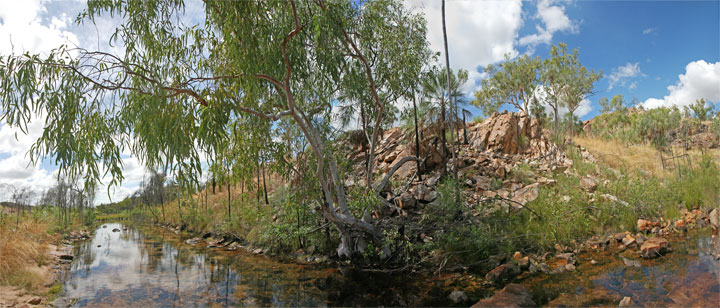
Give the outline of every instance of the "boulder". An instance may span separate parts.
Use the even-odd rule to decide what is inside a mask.
[[[630,236],[631,235],[626,235],[622,240],[622,244],[627,247],[637,246],[638,243],[637,243],[636,239]]]
[[[121,230],[117,228],[115,228],[111,230],[113,231],[111,232],[120,232]]]
[[[477,188],[478,188],[484,191],[492,189],[491,188],[492,179],[488,177],[480,175],[476,175],[471,178]]]
[[[717,229],[720,229],[720,211],[718,208],[714,208],[709,214],[709,218],[711,225]]]
[[[405,192],[402,194],[396,199],[399,207],[403,209],[407,209],[415,207],[417,203],[417,201],[410,192]]]
[[[486,274],[486,280],[492,283],[497,283],[501,282],[506,281],[513,278],[520,273],[520,269],[516,265],[512,263],[505,263],[507,264],[502,264],[497,267]]]
[[[651,221],[643,219],[638,219],[637,222],[637,230],[641,232],[646,232],[651,231],[653,226]]]
[[[579,183],[582,189],[589,192],[594,192],[598,185],[598,181],[594,178],[589,176],[586,176],[581,178]]]
[[[36,296],[32,298],[26,303],[33,305],[38,305],[42,302],[42,298]]]
[[[192,238],[185,241],[186,244],[191,245],[196,245],[202,241],[202,239],[198,237],[194,237],[196,238]]]
[[[492,297],[478,301],[477,303],[471,306],[472,308],[487,307],[536,307],[537,305],[533,300],[530,291],[522,285],[516,284],[509,284],[503,288],[503,289],[492,296]]]
[[[643,243],[640,249],[640,253],[643,258],[648,259],[655,258],[660,256],[670,251],[671,251],[668,241],[666,239],[659,237],[652,237]]]
[[[520,189],[516,191],[512,199],[513,201],[518,203],[524,206],[525,205],[533,201],[538,198],[539,192],[539,183],[534,183]]]
[[[533,119],[523,112],[519,113],[508,112],[506,111],[500,114],[495,114],[470,130],[474,131],[471,135],[471,147],[482,150],[489,150],[509,154],[520,154],[525,152],[533,139],[539,139],[541,136],[541,127],[537,119]]]

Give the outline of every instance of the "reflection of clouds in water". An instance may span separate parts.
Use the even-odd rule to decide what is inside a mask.
[[[298,282],[296,265],[277,268],[277,264],[262,257],[203,250],[176,243],[178,237],[173,235],[166,239],[163,230],[156,230],[160,236],[148,237],[134,228],[119,232],[112,232],[113,228],[123,229],[122,224],[107,224],[107,228],[99,228],[93,240],[77,245],[75,253],[78,257],[65,278],[65,298],[78,298],[77,306],[166,306],[171,305],[188,306],[210,306],[214,303],[229,305],[253,303],[264,306],[271,305],[283,306],[294,305],[311,306],[324,305],[327,301],[327,294]]]

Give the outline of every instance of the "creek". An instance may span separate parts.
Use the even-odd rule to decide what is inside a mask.
[[[183,243],[187,238],[162,228],[118,223],[108,223],[96,229],[92,239],[76,243],[73,249],[75,260],[60,276],[64,291],[54,305],[78,307],[187,307],[248,306],[453,306],[448,297],[451,291],[462,290],[468,299],[455,305],[466,306],[493,294],[493,288],[482,285],[477,277],[460,274],[446,274],[438,276],[400,273],[371,273],[341,266],[297,264],[249,253],[241,249],[233,251]],[[631,297],[637,306],[717,306],[720,301],[720,261],[713,257],[720,249],[720,240],[706,230],[670,240],[674,251],[658,259],[641,260],[630,250],[620,252],[612,250],[586,253],[576,256],[577,270],[552,275],[524,273],[512,281],[527,286],[537,304],[555,306],[615,306],[625,296]],[[639,261],[640,267],[626,266],[622,257]],[[592,265],[590,260],[598,260],[598,265]]]

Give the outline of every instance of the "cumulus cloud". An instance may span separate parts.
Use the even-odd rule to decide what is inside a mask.
[[[693,103],[698,99],[703,98],[711,102],[715,103],[720,101],[720,62],[713,63],[709,63],[703,60],[700,60],[688,63],[683,74],[679,74],[677,83],[667,87],[669,94],[662,99],[654,98],[647,99],[642,105],[646,108],[668,107],[675,106],[687,106]]]
[[[645,35],[651,34],[656,32],[657,28],[651,27],[653,28],[648,28],[643,30],[642,33]]]
[[[505,53],[515,57],[518,53],[514,46],[514,42],[522,25],[522,2],[518,0],[511,1],[446,1],[446,24],[448,36],[448,44],[451,67],[455,70],[461,68],[469,71],[469,80],[463,89],[469,92],[474,90],[475,82],[484,76],[477,72],[478,67],[503,60]],[[428,40],[433,51],[444,52],[442,25],[441,2],[426,0],[407,0],[404,6],[424,13],[428,23]]]
[[[572,21],[567,15],[565,11],[565,7],[561,5],[554,5],[554,1],[550,0],[543,0],[537,3],[537,13],[534,17],[542,21],[543,26],[537,24],[536,27],[537,33],[532,34],[521,37],[518,41],[518,45],[527,46],[528,48],[527,53],[532,54],[537,46],[543,44],[550,44],[554,34],[557,32],[567,31],[573,33],[577,32],[579,27],[578,28],[577,22]]]
[[[629,79],[640,76],[644,76],[644,74],[642,73],[638,62],[634,63],[629,63],[628,61],[625,65],[614,68],[610,75],[607,76],[609,84],[608,90],[612,90],[614,86],[619,83],[624,87]]]
[[[52,49],[64,44],[77,44],[78,40],[76,35],[68,30],[68,26],[71,22],[71,18],[66,14],[62,14],[55,16],[49,20],[43,21],[41,15],[46,12],[45,1],[35,0],[11,1],[13,0],[0,0],[0,20],[3,20],[0,24],[0,54],[20,54],[26,51],[37,53],[47,53]]]

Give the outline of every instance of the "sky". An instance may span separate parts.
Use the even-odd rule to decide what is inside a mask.
[[[552,45],[564,42],[571,49],[578,48],[581,62],[586,67],[603,72],[603,78],[595,84],[594,94],[587,97],[575,113],[584,121],[599,114],[598,98],[622,94],[627,101],[635,99],[646,108],[665,106],[685,106],[702,97],[716,105],[720,102],[720,1],[561,1],[555,0],[527,1],[511,0],[493,1],[471,0],[447,0],[446,7],[450,66],[454,69],[468,69],[470,78],[462,88],[470,99],[483,78],[488,77],[482,70],[486,65],[500,62],[506,54],[515,57],[525,54],[547,58]],[[95,23],[75,24],[74,19],[86,5],[83,1],[0,0],[0,55],[24,53],[45,53],[63,43],[86,48],[121,53],[121,48],[106,43],[121,19],[97,18]],[[49,158],[34,167],[25,154],[42,132],[44,118],[40,114],[29,128],[29,136],[0,123],[0,201],[7,199],[7,186],[30,186],[38,192],[53,186],[57,175],[57,168]],[[121,186],[109,191],[103,186],[98,190],[96,204],[120,200],[137,189],[145,171],[143,165],[129,153],[123,154],[125,180]],[[428,0],[405,0],[406,8],[424,13],[428,23],[428,40],[435,51],[443,50],[440,1]],[[197,23],[203,19],[203,7],[200,1],[195,0],[187,2],[186,19]],[[479,109],[470,108],[476,115]]]

